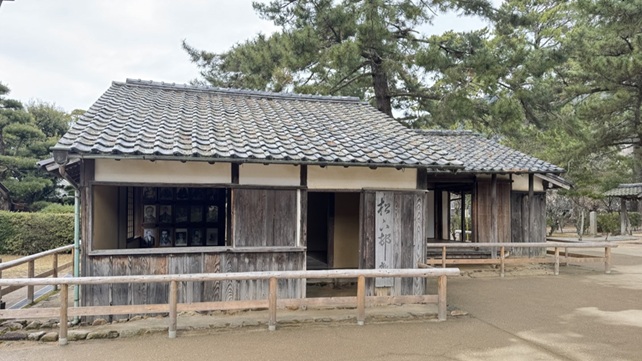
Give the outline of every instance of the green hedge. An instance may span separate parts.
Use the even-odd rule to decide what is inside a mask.
[[[36,253],[73,243],[74,214],[14,212],[0,211],[0,253],[7,254],[27,255]]]

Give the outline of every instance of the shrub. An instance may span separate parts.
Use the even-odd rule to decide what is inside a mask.
[[[74,206],[72,205],[65,205],[57,203],[52,203],[39,210],[40,213],[49,213],[66,214],[70,213],[73,214],[74,212]]]
[[[619,213],[605,213],[603,214],[598,214],[597,219],[597,224],[598,232],[611,234],[615,235],[619,234],[620,230],[620,217]]]
[[[65,245],[73,243],[73,237],[74,215],[72,214],[14,212],[0,211],[0,252],[7,254],[29,255]]]
[[[638,212],[629,212],[629,217],[630,225],[633,229],[637,229],[641,226],[642,220],[641,214]]]

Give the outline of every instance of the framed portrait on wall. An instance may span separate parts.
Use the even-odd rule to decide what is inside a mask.
[[[145,204],[143,208],[143,223],[150,224],[156,223],[157,219],[156,216],[156,205]]]
[[[170,247],[173,245],[172,234],[172,229],[166,228],[162,228],[161,230],[160,228],[159,242],[159,246],[162,247]]]
[[[164,224],[168,224],[172,223],[172,206],[170,205],[160,205],[159,208],[160,208],[158,217],[159,223]]]
[[[218,206],[214,205],[210,205],[207,209],[206,220],[208,222],[218,222]]]
[[[188,222],[189,218],[189,207],[187,206],[176,206],[175,209],[175,222],[177,223],[181,223]]]
[[[203,221],[203,207],[201,206],[191,206],[190,213],[190,222],[195,223],[199,223]]]
[[[175,238],[174,245],[178,247],[183,246],[187,246],[188,242],[188,233],[186,228],[177,228],[175,231]]]
[[[157,230],[156,228],[144,228],[143,233],[143,237],[141,243],[141,247],[146,248],[150,248],[155,246],[157,237],[158,237]]]
[[[179,200],[188,200],[189,198],[189,192],[188,188],[182,187],[176,189],[176,199]]]
[[[143,196],[143,201],[149,201],[151,202],[156,201],[156,195],[157,197],[156,188],[154,187],[143,187],[143,192],[142,190]]]
[[[218,228],[207,228],[206,233],[206,245],[209,246],[216,246],[219,244],[218,241]]]
[[[161,187],[163,188],[159,188],[159,194],[158,196],[159,200],[164,201],[169,201],[173,200],[173,188],[167,187]]]
[[[196,229],[191,229],[190,234],[190,246],[203,246],[204,244],[204,238],[205,236],[202,229],[198,228],[194,228]]]

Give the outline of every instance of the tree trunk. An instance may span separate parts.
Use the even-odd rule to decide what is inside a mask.
[[[377,104],[377,109],[392,117],[392,112],[391,99],[388,81],[388,76],[383,67],[382,60],[378,55],[374,55],[370,60],[376,104]]]

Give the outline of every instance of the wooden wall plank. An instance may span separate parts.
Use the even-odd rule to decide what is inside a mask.
[[[394,214],[394,195],[390,192],[376,192],[375,211],[375,269],[386,269],[394,267],[393,243],[394,231],[394,224],[393,220]],[[375,287],[393,287],[393,280],[389,278],[377,278],[375,282]]]
[[[273,190],[271,191],[274,195],[274,214],[273,227],[273,243],[267,245],[282,246],[296,246],[297,212],[297,190]]]
[[[414,194],[414,213],[413,236],[414,253],[413,256],[413,263],[411,268],[418,268],[419,263],[424,264],[426,259],[426,249],[425,224],[426,226],[425,218],[427,209],[426,194]],[[413,295],[421,295],[425,294],[425,283],[423,279],[419,278],[413,278]]]
[[[414,260],[415,243],[414,236],[415,209],[414,204],[415,199],[413,194],[399,194],[397,197],[401,199],[400,222],[395,225],[400,228],[400,262],[396,268],[416,268],[416,264]],[[400,285],[400,293],[396,291],[395,295],[413,295],[413,279],[411,278],[396,279]]]
[[[222,293],[222,286],[220,281],[214,281],[212,282],[205,282],[203,285],[203,302],[215,302],[223,300]],[[221,273],[221,260],[224,256],[224,254],[216,253],[218,254],[205,254],[203,264],[203,273]]]
[[[111,284],[111,305],[129,305],[129,300],[130,284]],[[120,257],[113,256],[111,262],[111,268],[110,276],[125,276],[129,274],[129,256],[118,256]],[[115,315],[113,319],[125,319],[129,318],[129,315]]]

